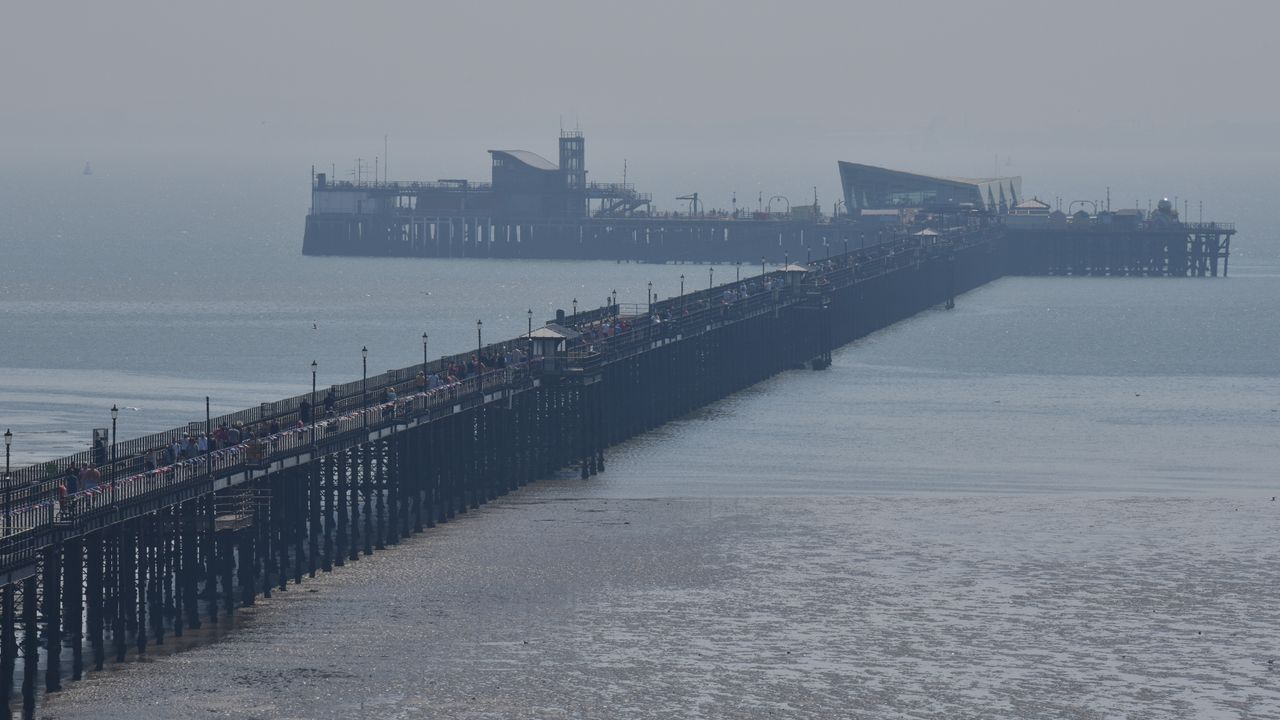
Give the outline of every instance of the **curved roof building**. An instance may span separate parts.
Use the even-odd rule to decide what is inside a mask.
[[[538,154],[523,150],[489,150],[495,161],[495,167],[501,167],[498,161],[515,163],[536,170],[555,172],[559,170],[558,166]]]

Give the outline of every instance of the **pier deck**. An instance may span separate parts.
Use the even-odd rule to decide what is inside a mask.
[[[263,404],[210,422],[280,423],[284,430],[152,470],[143,470],[143,457],[184,429],[119,443],[101,486],[61,499],[58,476],[69,463],[101,460],[92,452],[15,472],[0,542],[0,695],[7,707],[14,694],[15,669],[21,666],[23,715],[33,717],[40,672],[46,693],[107,663],[202,625],[321,572],[327,572],[569,466],[585,479],[604,470],[606,448],[787,369],[828,365],[832,349],[933,306],[952,306],[957,295],[1006,274],[1009,242],[999,227],[932,235],[914,235],[640,305],[609,305],[557,318],[534,333],[476,349],[494,365],[453,381],[416,386],[417,373],[435,377],[469,358],[471,352],[333,387],[334,411],[315,422],[298,422],[303,396]],[[374,400],[389,386],[412,389],[392,401]]]

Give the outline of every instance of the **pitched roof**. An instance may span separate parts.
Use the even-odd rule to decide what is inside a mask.
[[[549,323],[543,327],[535,330],[527,336],[536,339],[572,339],[580,336],[581,333],[573,329],[562,326],[555,323]]]

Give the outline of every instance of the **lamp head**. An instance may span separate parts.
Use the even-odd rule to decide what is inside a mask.
[[[317,360],[316,362],[314,359],[310,366],[313,372],[313,373],[317,370],[318,366]]]
[[[6,431],[4,434],[4,443],[7,449],[12,443],[12,439],[13,435],[10,429],[6,429]]]
[[[365,347],[362,347],[362,358],[363,358],[367,359],[368,353],[368,351],[367,346],[363,346]]]
[[[119,410],[117,406],[114,403],[110,411],[112,419],[115,420],[118,418]]]

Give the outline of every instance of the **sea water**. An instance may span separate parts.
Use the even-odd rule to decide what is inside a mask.
[[[523,490],[436,530],[242,614],[239,628],[176,655],[94,676],[50,701],[49,717],[349,717],[372,713],[382,717],[1259,717],[1280,714],[1276,525],[1280,434],[1280,265],[1265,252],[1238,254],[1229,279],[1005,278],[841,349],[827,372],[789,371],[609,450],[606,472],[586,482],[566,475]],[[648,281],[664,297],[707,281],[707,267],[584,262],[303,258],[299,248],[305,197],[284,211],[240,184],[210,187],[195,181],[146,185],[148,203],[131,203],[119,187],[101,183],[7,209],[0,238],[0,424],[13,428],[15,461],[36,461],[81,449],[118,403],[123,437],[202,419],[207,395],[216,414],[310,389],[312,359],[322,387],[360,377],[360,347],[369,346],[371,374],[421,361],[423,331],[432,357],[473,347],[479,319],[485,342],[516,335],[562,308],[598,306],[615,289],[621,301],[642,301]],[[753,270],[721,265],[717,279]]]

